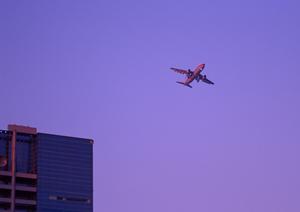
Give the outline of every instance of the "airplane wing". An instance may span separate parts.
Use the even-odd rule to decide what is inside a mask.
[[[204,82],[210,84],[214,84],[214,83],[206,78],[201,80]]]
[[[188,71],[186,70],[174,68],[169,68],[171,69],[178,73],[183,74],[188,74]]]
[[[200,71],[199,73],[201,73],[205,66],[205,64],[201,64],[199,65],[195,68],[194,73],[198,73],[197,72]]]

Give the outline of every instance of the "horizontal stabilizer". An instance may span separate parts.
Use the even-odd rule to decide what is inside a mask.
[[[186,84],[182,82],[177,81],[176,83],[178,83],[188,87],[192,88],[192,86],[188,84]]]

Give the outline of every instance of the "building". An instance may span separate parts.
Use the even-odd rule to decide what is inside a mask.
[[[0,130],[0,211],[20,212],[93,212],[93,140],[87,139],[39,133],[35,128],[13,125],[9,125],[7,130]]]

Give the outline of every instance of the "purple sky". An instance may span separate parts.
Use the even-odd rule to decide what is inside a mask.
[[[7,124],[12,123],[32,126],[43,132],[91,138],[95,139],[94,154],[94,202],[96,212],[180,212],[184,211],[195,212],[300,212],[300,153],[300,112],[300,75],[299,69],[300,41],[300,24],[299,1],[279,1],[275,0],[257,1],[219,0],[201,1],[145,1],[135,0],[119,1],[109,0],[98,1],[53,0],[49,1],[0,1],[0,54],[1,92],[0,129],[6,129]],[[193,90],[175,83],[184,77],[171,71],[169,67],[192,68],[201,63],[206,63],[204,72],[210,80],[215,82],[214,86],[193,83]]]

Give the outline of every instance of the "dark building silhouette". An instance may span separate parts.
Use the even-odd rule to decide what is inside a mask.
[[[39,133],[35,128],[13,125],[9,125],[7,130],[0,130],[0,211],[21,212],[93,212],[93,140],[87,139]]]

